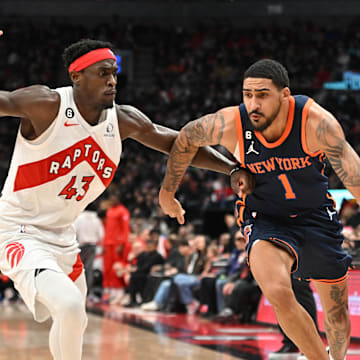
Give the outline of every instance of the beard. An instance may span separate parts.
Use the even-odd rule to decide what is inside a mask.
[[[265,117],[265,122],[260,124],[255,123],[250,119],[251,124],[253,128],[252,130],[262,132],[264,131],[271,125],[278,115],[280,111],[280,103],[277,108],[273,111],[273,113],[266,117],[264,114],[256,111],[254,111],[249,114],[249,119],[252,114],[256,114]]]

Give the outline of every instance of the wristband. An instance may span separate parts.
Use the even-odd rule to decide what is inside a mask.
[[[234,173],[242,169],[240,167],[236,167],[234,168],[230,171],[229,176],[230,176]]]

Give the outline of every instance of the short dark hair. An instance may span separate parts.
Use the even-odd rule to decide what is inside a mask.
[[[269,59],[263,59],[258,61],[253,64],[245,71],[244,76],[244,80],[249,77],[256,78],[262,78],[271,79],[274,84],[278,89],[282,89],[290,86],[290,82],[286,68],[282,64],[275,60]]]
[[[179,247],[182,246],[189,246],[189,244],[187,240],[180,240],[178,245]]]
[[[148,239],[144,242],[147,244],[156,244],[156,241],[152,239]]]
[[[65,49],[62,56],[64,63],[66,69],[68,69],[69,65],[73,62],[78,58],[87,53],[94,50],[104,48],[110,48],[114,52],[114,46],[110,42],[106,42],[98,40],[88,39],[84,39],[72,44]]]
[[[159,228],[152,228],[149,233],[150,235],[155,234],[159,234],[160,236],[160,232],[161,233]]]

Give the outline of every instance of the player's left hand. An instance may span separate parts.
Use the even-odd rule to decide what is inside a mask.
[[[248,171],[244,169],[238,169],[240,170],[234,172],[231,176],[231,186],[235,193],[240,197],[252,193],[254,189],[256,184],[254,175],[252,174]]]
[[[179,201],[175,198],[173,193],[167,191],[162,188],[161,189],[159,195],[159,203],[164,213],[172,218],[177,218],[178,223],[182,225],[185,221],[184,217],[185,211],[182,207]]]

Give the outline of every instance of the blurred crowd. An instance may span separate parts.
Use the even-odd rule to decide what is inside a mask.
[[[242,320],[250,320],[254,314],[260,297],[260,291],[248,268],[245,249],[246,241],[236,224],[235,215],[228,213],[223,220],[228,226],[226,231],[217,237],[211,237],[196,231],[192,223],[179,227],[176,232],[169,230],[163,223],[156,221],[151,223],[144,218],[131,219],[130,213],[118,199],[116,191],[110,193],[108,198],[100,203],[100,210],[96,211],[92,206],[86,209],[79,217],[75,224],[81,251],[80,255],[87,273],[88,297],[89,306],[98,303],[138,307],[145,311],[186,312],[190,314],[200,313],[203,317],[211,317],[219,321]]]
[[[62,19],[52,18],[51,24],[44,22],[27,22],[18,18],[2,22],[5,33],[0,42],[0,81],[2,90],[10,90],[36,83],[46,84],[52,87],[70,84],[61,59],[62,50],[75,40],[86,37],[95,38],[113,42],[117,49],[127,49],[133,52],[135,60],[144,48],[151,51],[153,64],[152,81],[145,88],[127,80],[126,76],[119,76],[118,103],[130,104],[140,109],[154,121],[178,129],[190,120],[223,107],[241,103],[242,74],[249,65],[260,58],[269,57],[280,60],[288,68],[293,93],[305,93],[313,97],[332,111],[342,123],[347,136],[354,147],[359,151],[360,119],[358,110],[359,98],[357,92],[321,92],[323,82],[340,79],[344,70],[359,70],[360,27],[359,22],[353,21],[345,26],[332,23],[326,26],[298,20],[288,24],[260,23],[250,27],[239,27],[223,22],[208,21],[201,24],[182,26],[133,24],[114,17],[111,21],[87,26],[66,22]],[[123,196],[122,200],[133,216],[157,216],[157,193],[166,165],[166,157],[131,141],[126,141],[121,164],[114,180]],[[233,199],[226,176],[193,169],[186,175],[179,191],[179,196],[187,209],[190,220],[201,218],[209,205],[230,209]],[[9,120],[0,123],[0,179],[4,179],[9,163],[13,140],[17,130],[17,120]],[[334,174],[330,174],[330,188],[342,187]]]
[[[112,42],[117,49],[132,50],[135,60],[145,48],[152,53],[151,81],[147,87],[139,86],[122,74],[119,78],[117,103],[134,105],[151,118],[154,122],[178,129],[190,120],[223,107],[241,103],[242,74],[250,64],[261,58],[268,57],[279,60],[288,68],[292,92],[310,95],[329,110],[340,120],[349,142],[360,152],[360,98],[357,92],[323,91],[323,82],[339,80],[345,70],[360,71],[360,22],[353,21],[345,26],[332,23],[326,26],[299,20],[287,24],[261,23],[248,27],[239,27],[223,22],[208,21],[201,24],[181,26],[137,24],[114,17],[110,22],[83,26],[52,17],[50,24],[45,21],[31,22],[16,18],[2,22],[5,34],[0,41],[0,81],[2,90],[11,90],[37,83],[48,85],[52,88],[70,84],[61,57],[63,49],[73,42],[82,38],[95,38]],[[185,175],[177,194],[187,212],[187,225],[180,227],[163,215],[158,205],[158,192],[166,167],[166,156],[131,141],[125,141],[120,165],[110,189],[92,207],[87,222],[96,216],[103,220],[97,226],[104,227],[97,236],[87,237],[81,242],[84,265],[95,269],[88,285],[91,290],[89,296],[105,302],[121,303],[153,309],[165,309],[167,304],[191,313],[200,309],[203,313],[218,314],[229,308],[231,293],[245,290],[244,282],[249,284],[256,300],[257,289],[244,261],[243,244],[237,231],[233,211],[235,196],[230,188],[227,176],[192,168]],[[18,120],[7,118],[0,121],[0,182],[4,182],[18,126]],[[345,225],[346,245],[350,250],[356,249],[360,231],[357,204],[343,204],[342,217]],[[204,225],[204,218],[210,210],[219,214],[215,225],[221,225],[224,231],[211,233]],[[330,188],[343,188],[342,184],[329,167],[328,171]],[[350,223],[346,215],[350,208],[356,211]],[[205,301],[210,298],[217,300],[211,303]],[[152,285],[146,286],[148,279]],[[159,293],[150,290],[158,289]]]

